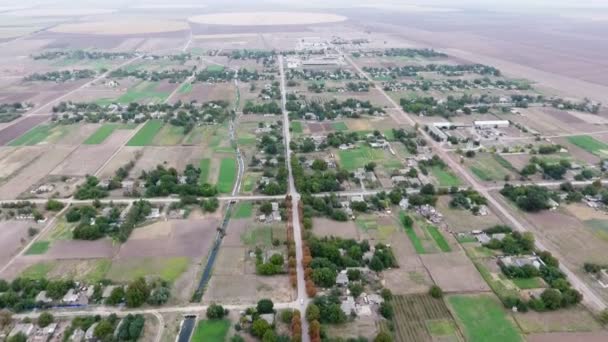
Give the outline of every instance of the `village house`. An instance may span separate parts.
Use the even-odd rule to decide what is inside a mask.
[[[499,265],[506,267],[510,267],[512,266],[517,267],[521,267],[527,265],[531,265],[538,269],[546,264],[537,256],[522,256],[518,257],[510,256],[503,256],[498,259]]]

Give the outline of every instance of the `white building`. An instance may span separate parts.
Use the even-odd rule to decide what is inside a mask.
[[[477,128],[482,128],[501,127],[509,127],[510,123],[508,120],[485,120],[483,121],[474,121],[474,126]]]

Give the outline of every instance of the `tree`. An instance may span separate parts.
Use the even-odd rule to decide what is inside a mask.
[[[270,215],[272,212],[272,205],[270,202],[266,201],[261,204],[259,208],[260,212],[261,212],[266,215]]]
[[[380,306],[379,313],[380,311],[381,315],[387,319],[393,319],[391,318],[395,315],[394,314],[393,308],[391,304],[387,302],[382,302]]]
[[[386,333],[388,332],[380,331],[376,337],[375,336],[374,342],[393,342],[393,340],[390,334]]]
[[[308,322],[314,321],[318,321],[320,318],[320,310],[318,306],[313,303],[310,303],[307,308],[306,311],[306,318]]]
[[[1,310],[0,311],[0,328],[3,328],[10,324],[12,321],[12,314],[9,310],[3,309]]]
[[[262,341],[263,342],[277,342],[278,340],[278,339],[274,331],[270,329],[271,330],[267,330],[263,336]]]
[[[220,305],[215,304],[211,304],[208,308],[206,312],[206,315],[208,319],[222,319],[226,314],[226,310]]]
[[[43,328],[47,326],[52,323],[53,323],[54,319],[54,316],[50,313],[45,311],[40,314],[38,318],[38,325]]]
[[[370,262],[369,267],[370,269],[375,271],[378,272],[382,271],[384,269],[384,265],[379,257],[374,255]]]
[[[25,342],[27,341],[27,337],[24,333],[20,332],[17,333],[17,334],[7,339],[7,342]]]
[[[432,285],[429,290],[429,294],[434,298],[440,298],[443,296],[443,292],[441,288],[440,287],[436,285]]]
[[[146,302],[150,294],[150,290],[144,278],[140,277],[133,281],[129,284],[125,293],[125,299],[127,307],[138,307]]]
[[[94,336],[100,339],[102,339],[107,336],[113,333],[114,329],[113,325],[108,319],[104,319],[98,323],[94,330]]]
[[[404,213],[401,219],[403,225],[407,228],[411,228],[413,224],[413,220],[409,215],[405,214]]]
[[[59,211],[64,208],[64,204],[59,201],[53,199],[49,199],[46,204],[46,209],[50,211]]]
[[[274,303],[269,299],[262,299],[258,301],[256,309],[259,314],[263,314],[272,313],[274,312],[273,307],[274,307]]]
[[[381,295],[384,300],[386,301],[390,301],[392,298],[392,294],[391,290],[387,288],[383,288],[381,291]]]
[[[257,337],[262,338],[267,331],[272,329],[268,322],[263,319],[258,318],[253,322],[252,327],[252,334]]]
[[[354,298],[358,298],[360,296],[364,289],[362,285],[358,283],[352,283],[350,284],[349,284],[348,288]]]
[[[364,166],[365,170],[369,172],[373,172],[375,170],[376,164],[375,162],[370,162]]]
[[[105,304],[110,305],[116,305],[124,301],[125,293],[123,286],[119,286],[112,289],[112,290],[109,297],[105,299]]]
[[[550,310],[554,310],[559,309],[562,305],[563,296],[562,295],[558,290],[552,289],[547,289],[541,294],[541,298],[546,308]]]
[[[337,274],[335,270],[327,267],[322,268],[314,269],[312,274],[312,278],[315,284],[322,287],[329,288],[335,285]]]
[[[605,309],[600,313],[599,317],[599,321],[604,325],[608,325],[608,309]]]

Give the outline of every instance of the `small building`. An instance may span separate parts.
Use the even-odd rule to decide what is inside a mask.
[[[151,212],[146,216],[146,219],[156,219],[160,217],[160,209],[158,208],[151,208]]]
[[[369,302],[371,304],[376,304],[378,305],[383,303],[384,301],[384,300],[381,295],[375,294],[371,294],[367,295],[367,302]]]
[[[84,335],[84,340],[87,341],[94,341],[95,339],[94,335],[94,331],[98,323],[94,323],[87,329]]]
[[[392,176],[391,179],[392,183],[396,185],[402,183],[406,182],[407,180],[406,176],[398,175],[396,176]]]
[[[337,275],[336,280],[336,284],[340,286],[347,286],[349,282],[348,275],[347,277],[347,272],[344,270]]]
[[[114,289],[120,287],[117,285],[110,285],[105,287],[102,293],[102,299],[106,299],[106,298],[110,297],[111,294]]]
[[[437,141],[439,142],[443,142],[447,141],[448,137],[447,136],[442,130],[437,127],[433,126],[429,126],[429,132],[432,137]]]
[[[498,259],[498,264],[507,267],[515,266],[513,267],[522,267],[526,265],[531,265],[538,269],[542,266],[546,264],[537,256],[523,256],[519,257],[509,256],[505,256]]]
[[[407,198],[402,198],[400,202],[399,203],[400,208],[404,210],[405,210],[409,208],[409,199]]]
[[[356,312],[356,304],[354,299],[352,296],[348,296],[343,300],[340,305],[341,310],[348,316],[349,316],[354,312]]]
[[[490,242],[491,240],[490,235],[489,237],[486,233],[483,233],[475,235],[475,239],[481,244],[486,244]]]
[[[47,292],[48,291],[44,290],[40,292],[39,292],[35,299],[36,302],[48,303],[52,302],[52,299],[47,296]]]
[[[76,329],[75,329],[71,336],[70,335],[69,341],[76,342],[81,342],[83,339],[85,335],[85,333],[82,329],[78,328]]]
[[[67,293],[63,296],[62,301],[63,303],[68,304],[73,304],[77,302],[79,298],[78,293],[73,289],[69,289]]]

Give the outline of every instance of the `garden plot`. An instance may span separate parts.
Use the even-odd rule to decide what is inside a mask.
[[[0,131],[0,145],[5,145],[10,142],[19,137],[37,125],[49,119],[49,116],[32,116],[26,117],[10,126],[5,128]]]
[[[113,134],[106,139],[103,143],[95,145],[81,145],[72,153],[59,165],[50,173],[54,175],[83,176],[90,174],[94,174],[115,152],[119,148],[124,144],[132,132],[129,130],[116,130]]]
[[[349,150],[332,150],[333,153],[339,157],[339,163],[341,167],[349,171],[353,171],[359,168],[363,168],[367,163],[374,162],[379,166],[385,169],[392,169],[401,168],[403,164],[386,150],[384,149],[374,149],[365,145],[361,145],[356,148]]]
[[[283,274],[271,276],[260,276],[255,274],[255,257],[250,254],[258,247],[262,249],[264,255],[269,256],[275,253],[281,253],[286,259],[286,250],[283,244],[286,239],[286,228],[283,223],[271,224],[270,225],[254,222],[250,219],[231,219],[227,228],[227,233],[223,240],[221,249],[218,255],[211,279],[203,298],[204,303],[219,302],[233,304],[255,303],[259,298],[270,298],[276,301],[286,302],[293,300],[295,295],[289,282],[288,276]],[[280,243],[275,245],[275,240]]]
[[[24,167],[6,182],[0,186],[0,199],[10,199],[14,198],[16,194],[20,194],[29,189],[33,185],[40,181],[69,155],[74,149],[74,147],[58,146],[54,146],[46,149],[43,155]]]
[[[196,101],[200,103],[211,101],[226,101],[230,103],[235,100],[235,88],[232,82],[213,84],[194,82],[190,86],[182,87],[173,98],[172,102],[182,101],[183,102],[187,102]]]
[[[608,340],[608,332],[602,331],[596,332],[578,332],[572,333],[564,332],[552,333],[548,333],[530,334],[526,336],[526,341],[531,342],[566,342],[575,341],[598,342],[602,342]]]
[[[66,259],[87,259],[108,258],[112,258],[118,250],[118,246],[115,246],[111,239],[106,238],[93,241],[79,240],[57,240],[51,243],[47,251],[39,256],[25,256],[23,257],[42,258],[41,260]]]
[[[420,256],[425,267],[430,273],[435,283],[439,286],[446,292],[466,293],[467,292],[481,292],[490,291],[489,287],[464,252],[459,251],[457,252],[434,254],[425,254]]]
[[[603,330],[601,325],[589,311],[581,305],[571,308],[554,311],[544,312],[538,312],[530,311],[526,313],[519,313],[514,315],[515,320],[524,333],[528,334],[566,332],[598,332]]]
[[[199,165],[200,161],[203,157],[201,154],[200,148],[194,147],[155,147],[149,146],[143,148],[143,154],[137,161],[133,169],[130,174],[133,177],[138,177],[142,171],[148,171],[155,168],[159,165],[162,165],[166,167],[173,167],[179,170],[185,169],[186,165],[191,164],[195,166]],[[123,153],[132,154],[132,148],[125,148],[120,152]],[[122,166],[128,162],[128,159],[126,162],[116,166],[116,169]],[[110,163],[106,168],[111,167]]]
[[[395,313],[393,320],[395,328],[394,334],[396,341],[400,342],[411,341],[432,342],[430,341],[463,341],[464,339],[462,334],[443,300],[433,298],[426,294],[419,295],[393,296],[392,303]]]
[[[446,299],[467,341],[474,342],[496,341],[509,342],[524,341],[518,329],[501,304],[493,295],[477,295],[475,296],[451,296]]]
[[[514,180],[518,175],[517,170],[510,165],[508,161],[496,154],[481,153],[470,159],[465,159],[465,163],[474,175],[479,179],[486,182],[491,182],[504,181],[508,177]]]
[[[337,236],[344,239],[354,239],[359,240],[359,231],[357,227],[353,221],[339,222],[325,218],[313,218],[313,230],[315,236],[324,237]]]
[[[2,154],[0,158],[0,181],[5,181],[14,175],[14,174],[33,162],[43,155],[46,150],[46,147],[38,146],[26,147],[5,147],[1,148]]]
[[[49,124],[43,124],[38,126],[37,126],[10,142],[9,145],[14,146],[50,145],[48,144],[59,145],[78,145],[95,130],[95,125],[71,125]]]

